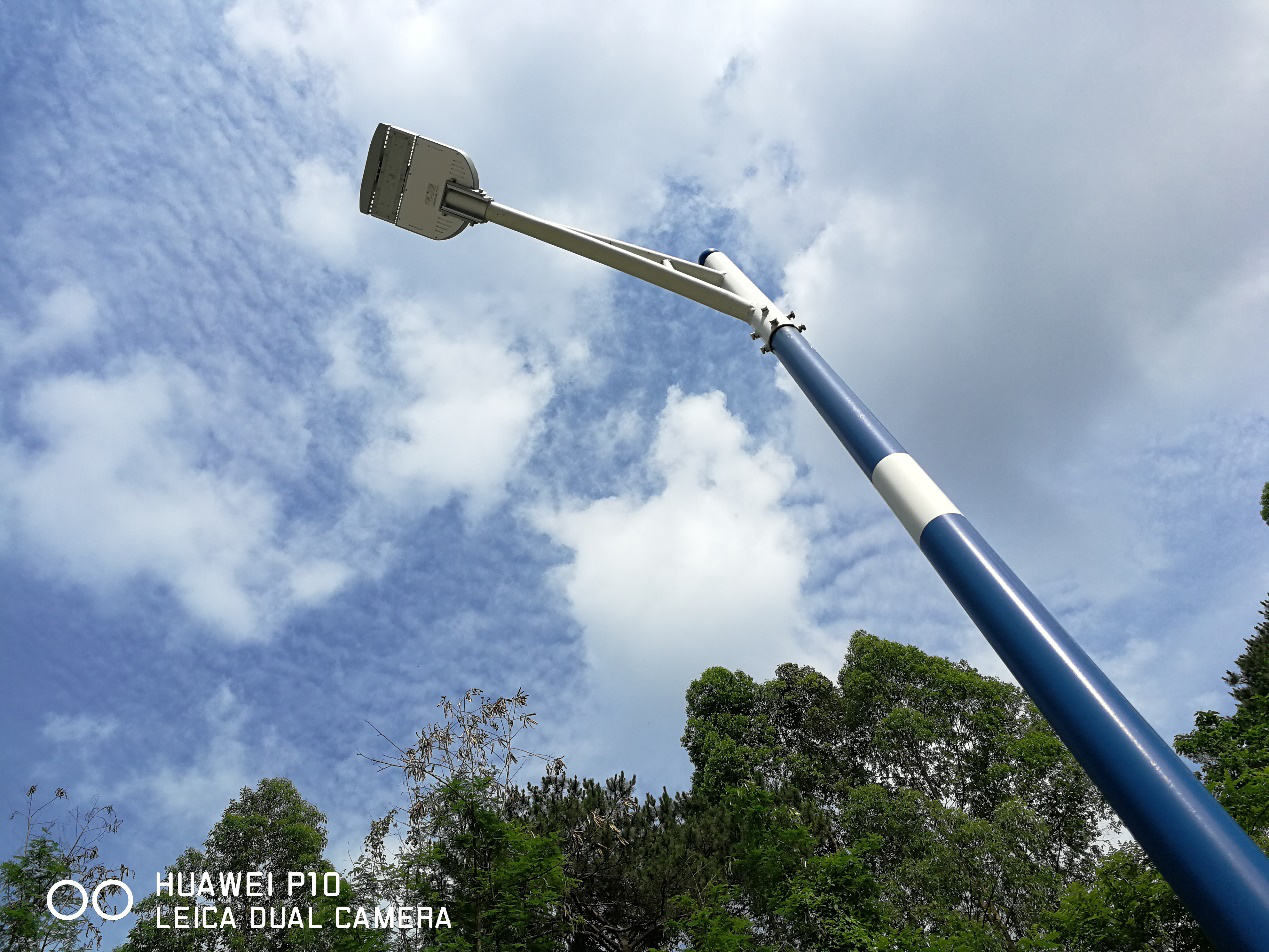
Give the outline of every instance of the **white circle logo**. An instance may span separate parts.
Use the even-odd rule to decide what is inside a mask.
[[[60,920],[69,921],[77,919],[84,915],[91,901],[92,907],[102,919],[109,921],[120,920],[132,910],[134,897],[128,885],[122,881],[114,879],[106,880],[95,887],[90,898],[84,886],[76,881],[67,879],[55,882],[46,895],[46,905],[50,913]],[[121,912],[110,914],[104,911],[98,903],[101,892],[112,885],[117,885],[127,896],[126,906]],[[70,886],[80,894],[81,903],[75,912],[68,914],[62,912],[54,905],[53,896],[62,886]]]

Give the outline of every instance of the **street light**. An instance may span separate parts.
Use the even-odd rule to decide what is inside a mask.
[[[707,249],[696,263],[540,219],[495,202],[480,187],[473,162],[459,150],[381,123],[372,139],[361,187],[360,211],[438,241],[454,237],[469,224],[493,222],[617,269],[745,322],[764,353],[773,352],[832,429],[949,588],[1214,943],[1228,952],[1269,951],[1269,859],[1213,798],[1184,763],[991,548],[925,472],[807,342],[792,312],[785,314],[721,251]]]

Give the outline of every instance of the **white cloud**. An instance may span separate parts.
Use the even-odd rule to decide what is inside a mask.
[[[69,346],[88,343],[96,332],[99,320],[97,303],[90,291],[80,283],[68,283],[57,288],[39,303],[37,320],[29,329],[23,330],[12,322],[0,323],[8,329],[0,342],[0,352],[9,361],[42,357]]]
[[[290,580],[290,587],[293,598],[300,604],[312,604],[324,601],[344,586],[352,576],[352,570],[344,563],[329,559],[315,559],[308,562],[295,565],[292,570]]]
[[[663,734],[681,729],[683,691],[708,666],[744,667],[759,676],[803,653],[797,641],[804,625],[798,602],[807,569],[807,544],[799,524],[781,502],[795,473],[793,463],[770,446],[753,447],[743,424],[728,412],[721,393],[685,397],[675,388],[670,390],[647,465],[651,475],[665,484],[660,492],[646,497],[634,493],[535,511],[533,521],[558,543],[574,551],[572,561],[556,570],[555,579],[583,630],[595,704],[611,751],[637,759],[645,755],[624,749],[625,734],[655,720]]]
[[[1171,326],[1151,328],[1146,321],[1133,339],[1137,370],[1161,400],[1165,400],[1173,411],[1198,402],[1218,406],[1231,403],[1269,413],[1269,393],[1262,383],[1265,372],[1264,320],[1269,311],[1269,248],[1265,248],[1197,303],[1190,312]]]
[[[46,716],[42,733],[44,737],[52,743],[70,745],[78,748],[97,744],[111,737],[117,732],[119,725],[117,718],[106,716],[51,714]]]
[[[335,264],[348,264],[355,250],[358,231],[350,226],[350,214],[356,206],[357,190],[351,179],[332,170],[323,158],[300,162],[293,171],[294,190],[282,200],[283,218],[293,237],[299,243],[311,248]]]
[[[181,831],[187,836],[204,835],[242,788],[254,786],[260,777],[282,775],[296,764],[296,754],[271,732],[251,726],[251,708],[226,685],[221,683],[196,712],[201,727],[194,735],[202,742],[185,747],[180,755],[167,758],[152,774],[133,776],[120,784],[120,789],[110,794],[120,800],[138,800],[155,805],[164,824]]]
[[[592,439],[596,448],[596,454],[601,458],[612,458],[618,451],[634,448],[645,434],[648,424],[643,415],[629,407],[615,406],[592,426]]]
[[[706,132],[693,124],[695,110],[724,70],[740,27],[722,2],[688,8],[666,2],[645,4],[636,19],[575,2],[531,9],[508,4],[473,28],[468,7],[456,2],[417,3],[395,0],[368,8],[353,3],[314,0],[281,6],[256,0],[240,0],[226,12],[226,23],[235,42],[251,55],[272,57],[293,72],[316,68],[342,116],[366,125],[367,141],[376,121],[387,121],[468,150],[483,173],[502,164],[491,184],[512,188],[518,195],[551,193],[551,203],[536,210],[547,216],[588,210],[578,223],[600,230],[612,223],[615,210],[660,188],[658,165],[644,161],[650,151],[666,162],[687,143],[706,143]],[[513,155],[484,147],[510,139],[520,144]],[[632,152],[625,144],[632,130],[641,130],[640,148]]]
[[[521,355],[457,322],[417,305],[394,307],[391,322],[391,353],[403,383],[378,382],[378,421],[370,438],[353,463],[354,477],[373,493],[398,505],[440,506],[455,496],[462,496],[473,514],[483,513],[502,500],[508,481],[524,463],[541,413],[552,392],[551,372],[530,366]],[[340,380],[361,381],[367,378],[350,370],[346,344],[334,364]]]
[[[32,386],[20,402],[20,413],[36,443],[29,449],[15,441],[0,448],[0,464],[11,524],[38,565],[67,579],[106,592],[141,576],[162,581],[192,617],[233,641],[266,636],[295,602],[311,602],[331,594],[349,574],[331,560],[291,551],[278,536],[277,502],[272,491],[258,480],[202,459],[207,419],[217,404],[197,378],[184,368],[138,358],[125,372],[99,377],[80,373],[45,379]]]

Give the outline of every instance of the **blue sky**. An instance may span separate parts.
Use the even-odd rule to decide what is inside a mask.
[[[1006,673],[832,436],[739,323],[488,224],[435,244],[357,213],[356,192],[370,134],[381,120],[466,149],[493,197],[516,208],[688,257],[719,246],[808,324],[809,338],[1166,737],[1188,728],[1195,709],[1230,709],[1221,678],[1253,629],[1269,575],[1258,489],[1269,476],[1264,316],[1269,304],[1269,8],[1254,2],[1213,7],[926,3],[548,5],[309,1],[191,4],[5,6],[0,94],[0,606],[3,793],[13,810],[30,782],[115,804],[125,822],[111,850],[144,878],[203,837],[238,788],[282,773],[331,818],[332,858],[343,866],[399,791],[357,754],[383,751],[373,728],[403,740],[431,720],[440,694],[526,689],[541,720],[536,742],[583,774],[637,773],[643,789],[684,786],[690,768],[679,746],[684,688],[707,665],[741,667],[760,679],[786,660],[834,673],[856,628]]]

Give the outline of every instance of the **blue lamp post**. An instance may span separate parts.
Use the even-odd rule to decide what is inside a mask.
[[[492,222],[587,257],[744,321],[764,353],[774,353],[857,463],[951,591],[1217,947],[1228,952],[1269,951],[1269,860],[1206,790],[1184,763],[974,529],[965,517],[805,339],[792,313],[783,313],[723,252],[708,249],[695,263],[539,219],[496,203],[480,190],[474,164],[459,150],[381,123],[373,136],[361,188],[361,211],[430,238],[448,239],[470,224]]]

